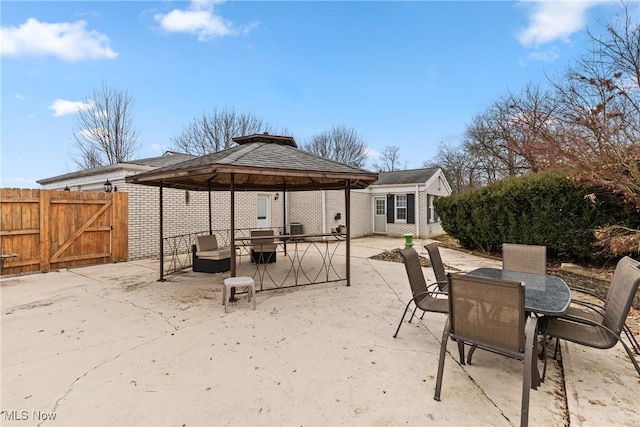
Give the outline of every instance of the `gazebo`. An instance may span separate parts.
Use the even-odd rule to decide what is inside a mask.
[[[345,190],[346,251],[346,275],[347,287],[350,283],[350,190],[365,188],[378,179],[378,175],[369,171],[325,158],[300,150],[292,137],[272,135],[266,133],[232,138],[238,145],[232,148],[125,178],[127,183],[155,186],[159,187],[160,209],[160,277],[163,278],[163,213],[162,192],[164,187],[195,191],[229,191],[231,195],[230,213],[231,276],[236,276],[235,203],[235,191],[280,191],[284,192],[318,190]]]

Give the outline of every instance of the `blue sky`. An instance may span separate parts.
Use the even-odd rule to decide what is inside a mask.
[[[547,75],[555,75],[586,49],[584,31],[587,25],[597,32],[620,10],[616,1],[532,2],[483,1],[346,2],[338,1],[235,1],[223,2],[201,1],[1,1],[1,187],[39,187],[35,181],[76,170],[70,158],[74,112],[88,95],[105,85],[128,92],[135,101],[134,124],[139,133],[138,158],[157,156],[170,148],[170,138],[179,135],[194,117],[216,109],[233,108],[239,112],[253,113],[280,128],[287,128],[300,145],[313,135],[339,124],[356,129],[369,148],[371,161],[386,146],[399,146],[402,167],[417,168],[434,157],[440,143],[459,144],[470,120],[509,91],[517,92],[530,82],[545,84]]]

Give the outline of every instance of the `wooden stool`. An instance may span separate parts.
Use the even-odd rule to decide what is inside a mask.
[[[224,280],[223,296],[223,301],[222,301],[225,306],[225,313],[229,312],[228,311],[228,305],[231,294],[231,289],[234,288],[246,287],[248,291],[248,300],[250,303],[253,298],[253,309],[256,310],[255,285],[254,280],[250,277],[239,276],[241,277],[231,277]]]

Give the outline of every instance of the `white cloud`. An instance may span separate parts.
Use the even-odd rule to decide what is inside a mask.
[[[110,42],[108,37],[96,31],[90,31],[86,29],[87,23],[81,20],[73,23],[50,23],[40,22],[34,18],[29,18],[26,22],[18,27],[0,27],[0,36],[1,42],[0,47],[0,54],[8,56],[43,55],[52,55],[64,60],[75,61],[86,59],[116,58],[118,54],[109,47]]]
[[[374,149],[367,147],[366,150],[366,157],[370,160],[376,160],[381,158],[381,156],[380,152]]]
[[[47,108],[53,110],[53,116],[62,116],[75,113],[80,110],[88,110],[93,108],[93,103],[87,103],[80,101],[72,101],[57,99]]]
[[[559,54],[557,49],[553,48],[552,49],[542,50],[537,50],[533,52],[528,55],[528,59],[538,61],[550,62],[554,61],[559,58]]]
[[[587,21],[587,11],[603,1],[590,1],[586,0],[580,1],[542,1],[521,1],[519,5],[525,5],[531,9],[531,14],[528,27],[520,32],[517,36],[521,44],[527,47],[538,46],[557,40],[568,42],[571,35],[585,28]]]
[[[161,151],[163,150],[163,146],[160,144],[155,143],[151,144],[151,149],[154,151]]]
[[[21,101],[26,99],[25,98],[22,94],[17,93],[19,94],[15,94],[14,97],[16,99]]]
[[[216,14],[214,10],[214,5],[221,3],[221,1],[201,0],[193,0],[187,9],[183,10],[179,9],[175,9],[166,14],[157,14],[153,17],[165,31],[192,34],[196,35],[199,41],[205,41],[213,38],[234,35],[241,33],[247,33],[253,29],[258,24],[251,24],[243,28],[236,28],[233,23]]]

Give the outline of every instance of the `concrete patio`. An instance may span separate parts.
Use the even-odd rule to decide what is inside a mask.
[[[2,279],[1,425],[170,425],[174,426],[211,425],[477,425],[510,426],[519,424],[522,362],[478,350],[472,366],[462,366],[456,361],[457,348],[451,342],[445,368],[441,403],[433,400],[439,348],[445,316],[427,313],[422,320],[404,324],[397,339],[392,337],[410,293],[403,264],[368,259],[379,252],[403,246],[403,239],[369,237],[352,240],[352,287],[341,282],[259,292],[255,312],[242,294],[226,315],[221,300],[221,282],[229,275],[186,272],[170,276],[166,282],[157,282],[158,268],[156,259],[82,268]],[[640,415],[637,398],[640,380],[620,345],[605,352],[562,343],[562,365],[550,359],[545,383],[531,394],[529,423],[534,426],[563,426],[639,425]],[[442,248],[442,259],[449,269],[469,270],[481,266],[499,266],[500,262]],[[423,269],[427,278],[434,278],[431,269]],[[426,242],[415,241],[416,249]]]

